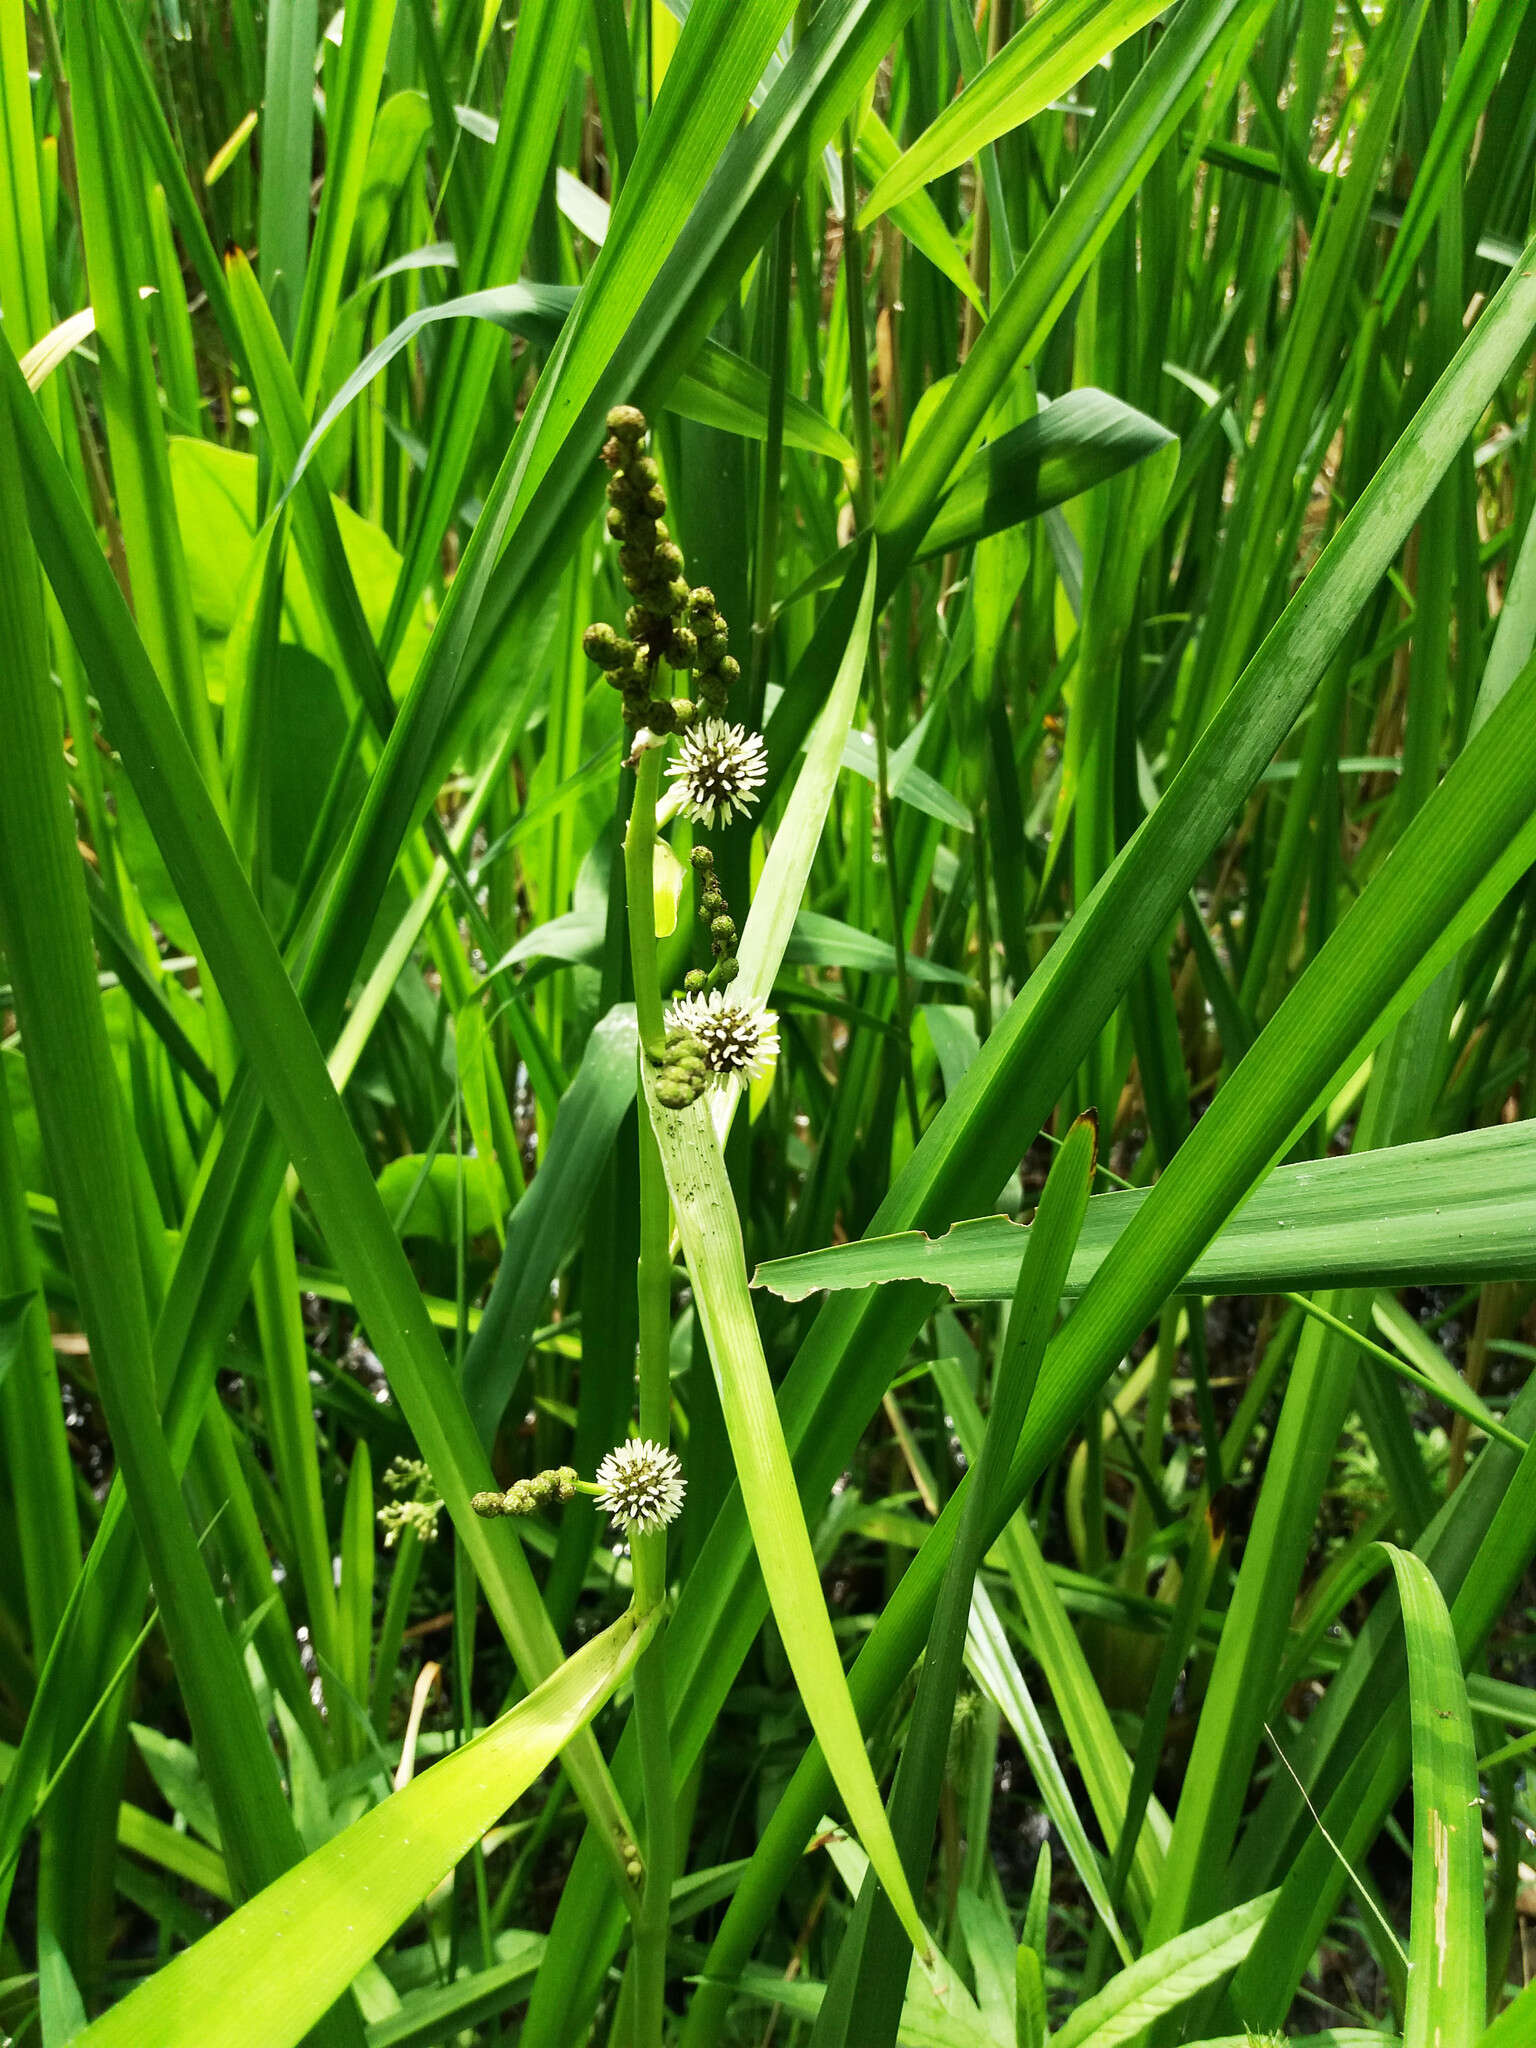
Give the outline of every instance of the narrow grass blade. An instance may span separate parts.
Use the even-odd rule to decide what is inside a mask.
[[[953,1729],[955,1700],[969,1639],[985,1661],[996,1655],[996,1641],[987,1634],[991,1605],[977,1580],[1010,1458],[1028,1413],[1059,1306],[1063,1280],[1086,1206],[1097,1155],[1097,1122],[1090,1116],[1075,1123],[1055,1159],[1042,1194],[1034,1238],[1018,1279],[1010,1319],[994,1372],[992,1407],[956,1539],[947,1560],[907,1735],[891,1794],[892,1823],[910,1879],[920,1889],[930,1853]],[[866,1882],[839,1957],[815,2037],[815,2048],[881,2047],[895,2038],[900,2019],[904,1948],[895,1918]],[[1080,1824],[1062,1808],[1060,1778],[1027,1736],[1040,1731],[1037,1716],[1023,1739],[1049,1809],[1066,1828],[1073,1858],[1087,1848]],[[1100,1873],[1094,1904],[1119,1938]],[[999,1672],[1011,1705],[1022,1705],[1021,1690]]]
[[[1029,120],[1099,63],[1110,51],[1163,10],[1152,0],[1048,0],[924,133],[877,181],[859,217],[862,227],[921,187],[960,165],[1009,130]]]

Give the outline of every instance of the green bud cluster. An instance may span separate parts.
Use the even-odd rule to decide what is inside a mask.
[[[666,499],[655,460],[641,451],[648,427],[644,415],[630,405],[612,408],[601,459],[609,469],[607,531],[618,543],[621,574],[632,599],[622,637],[606,624],[593,625],[584,637],[584,649],[622,695],[625,724],[633,731],[671,732],[691,722],[694,712],[690,698],[653,697],[653,676],[659,664],[688,672],[698,649],[688,613],[689,587],[683,574],[683,556],[665,523]]]
[[[578,1475],[574,1468],[564,1467],[547,1469],[527,1479],[517,1481],[504,1493],[489,1491],[478,1493],[471,1499],[472,1512],[483,1518],[529,1515],[551,1502],[564,1503],[575,1497],[578,1490]]]
[[[687,622],[695,647],[694,666],[695,670],[694,695],[707,716],[720,716],[724,712],[731,687],[740,676],[739,664],[728,654],[728,627],[715,602],[713,592],[706,586],[697,586],[689,591]]]
[[[684,556],[665,522],[666,500],[654,459],[642,452],[648,425],[639,409],[624,404],[609,411],[601,458],[609,470],[607,532],[618,543],[620,572],[631,599],[622,635],[604,621],[591,625],[584,635],[584,651],[621,694],[625,724],[632,732],[645,728],[658,735],[686,729],[701,714],[717,717],[723,711],[740,666],[727,654],[728,630],[709,588],[687,584]],[[692,691],[671,697],[652,694],[656,670],[662,665],[694,679]]]
[[[697,914],[709,931],[714,962],[708,971],[696,969],[689,972],[684,981],[685,992],[692,995],[725,988],[736,979],[740,970],[737,955],[739,936],[715,871],[713,853],[707,845],[696,845],[689,856],[699,884]]]
[[[667,1108],[677,1110],[688,1108],[703,1093],[709,1077],[703,1046],[690,1031],[675,1027],[667,1032],[659,1058],[653,1062],[656,1068],[655,1089],[657,1099]]]

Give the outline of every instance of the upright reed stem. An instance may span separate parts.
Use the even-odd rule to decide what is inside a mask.
[[[853,491],[854,506],[861,531],[874,522],[873,441],[865,319],[862,241],[857,225],[857,180],[851,124],[845,124],[843,139],[844,221],[844,256],[849,335],[853,435],[858,463],[858,479]],[[878,652],[878,633],[871,633],[867,669],[876,748],[876,779],[880,837],[890,899],[903,1091],[914,1141],[920,1136],[920,1120],[911,1050],[912,998],[905,946],[905,910],[901,891],[890,796],[887,712],[884,679]]]

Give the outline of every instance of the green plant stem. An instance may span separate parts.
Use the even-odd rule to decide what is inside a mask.
[[[890,899],[903,1091],[914,1141],[922,1134],[911,1051],[912,998],[905,943],[905,910],[901,892],[891,802],[885,689],[876,633],[871,633],[867,655],[867,671],[876,750],[876,781],[881,845]],[[862,243],[856,220],[857,179],[852,123],[845,123],[843,133],[844,255],[849,334],[852,422],[858,469],[853,495],[860,530],[868,530],[874,522],[873,446],[864,309]]]
[[[635,1728],[639,1746],[645,1818],[645,1872],[633,1930],[635,2020],[632,2038],[636,2048],[660,2048],[664,2018],[670,1898],[675,1854],[675,1798],[667,1715],[664,1626],[659,1626],[636,1667],[634,1685]],[[635,1607],[643,1617],[664,1604],[667,1541],[665,1528],[645,1532],[631,1531]]]
[[[632,2039],[637,2048],[660,2048],[664,2021],[669,1912],[675,1853],[674,1788],[666,1693],[664,1630],[659,1627],[636,1667],[633,1715],[640,1754],[645,1820],[645,1871],[633,1930],[634,2008]],[[638,1408],[641,1436],[666,1447],[670,1434],[671,1209],[661,1157],[647,1106],[641,1102],[638,1117],[640,1244],[637,1272],[638,1316]],[[662,749],[653,747],[640,756],[625,848],[627,908],[641,1060],[661,1047],[664,1031],[654,911],[656,804]],[[635,1607],[642,1616],[662,1606],[666,1595],[667,1535],[664,1529],[630,1532]]]
[[[638,1118],[640,1215],[640,1246],[637,1278],[639,1327],[638,1372],[638,1410],[641,1435],[665,1446],[670,1436],[670,1368],[671,1212],[664,1172],[656,1138],[648,1114]]]
[[[782,218],[768,254],[764,285],[767,343],[765,368],[768,379],[767,430],[761,457],[757,531],[752,586],[753,611],[746,702],[748,723],[755,729],[761,726],[772,643],[775,578],[779,530],[784,410],[788,370],[788,320],[793,259],[795,210],[792,203]]]
[[[643,1054],[658,1055],[665,1037],[654,919],[654,852],[656,840],[656,803],[661,768],[661,749],[653,746],[641,753],[636,769],[634,798],[625,843],[625,872],[631,959],[637,1020]]]

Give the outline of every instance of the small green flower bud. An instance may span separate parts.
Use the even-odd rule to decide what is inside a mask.
[[[710,919],[722,913],[726,906],[726,900],[721,892],[716,888],[706,886],[702,894],[700,904],[700,914]]]
[[[708,978],[704,971],[696,969],[690,971],[685,975],[684,988],[686,993],[695,994],[704,992]]]
[[[610,435],[632,445],[643,439],[647,431],[647,421],[645,415],[636,407],[625,404],[612,407],[607,415],[606,424]]]
[[[656,622],[650,611],[645,606],[635,605],[629,608],[626,614],[625,625],[627,635],[638,643],[647,639]]]
[[[588,659],[605,670],[621,670],[633,663],[636,651],[633,643],[619,637],[607,622],[596,622],[586,629],[583,639],[583,647]]]
[[[712,919],[709,927],[712,940],[723,945],[730,945],[736,940],[737,934],[736,927],[729,915],[719,914]]]
[[[732,657],[726,656],[719,663],[716,671],[727,690],[740,679],[740,664]]]
[[[723,987],[734,981],[740,971],[740,961],[733,955],[727,954],[716,962],[706,979],[709,984],[716,987]]]
[[[697,638],[689,628],[673,623],[666,659],[671,666],[680,670],[692,669],[697,653]]]
[[[470,1504],[473,1513],[482,1518],[498,1518],[506,1513],[505,1498],[502,1493],[495,1491],[483,1491],[473,1495]]]
[[[657,1098],[664,1107],[677,1111],[685,1109],[698,1099],[707,1084],[707,1074],[701,1068],[698,1073],[669,1070],[658,1076],[655,1085]]]
[[[659,545],[655,551],[655,560],[659,570],[664,570],[669,580],[678,577],[684,566],[684,557],[681,549],[674,542],[668,541]],[[685,585],[683,604],[687,603],[687,593]]]
[[[691,589],[689,595],[689,608],[696,613],[713,613],[716,605],[715,595],[709,586],[698,586]]]
[[[625,532],[625,522],[623,514],[617,506],[611,504],[605,516],[605,528],[612,539],[622,540]]]
[[[675,714],[670,698],[655,698],[649,701],[647,723],[651,730],[659,735],[669,733],[675,729]]]
[[[726,655],[728,644],[728,635],[716,626],[711,625],[699,631],[699,665],[703,668],[714,670]]]
[[[634,493],[626,476],[622,472],[611,477],[606,487],[606,495],[610,506],[620,512],[621,516],[634,501]]]
[[[654,485],[639,498],[639,502],[646,514],[654,520],[660,520],[666,512],[667,502],[665,493],[659,485]]]
[[[676,584],[660,581],[653,581],[646,586],[642,595],[648,608],[661,619],[670,618],[678,609],[676,597]]]
[[[644,456],[637,459],[630,464],[629,471],[630,476],[638,490],[647,489],[659,483],[660,473],[658,464],[652,457]]]
[[[620,549],[618,559],[621,574],[631,590],[636,590],[653,578],[653,559],[650,551],[635,542],[632,535]]]
[[[671,699],[675,720],[675,729],[680,732],[687,730],[696,721],[697,709],[690,698],[680,696]]]
[[[695,871],[702,873],[713,868],[714,858],[712,851],[707,844],[698,844],[691,849],[690,860]]]
[[[725,707],[728,697],[727,687],[717,674],[707,673],[698,678],[697,694],[701,702],[710,710],[717,711]]]

